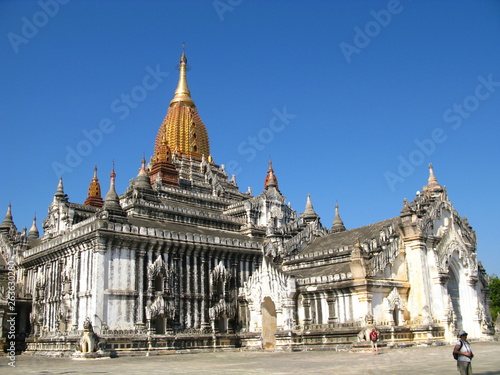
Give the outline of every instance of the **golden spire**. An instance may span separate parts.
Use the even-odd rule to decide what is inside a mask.
[[[187,67],[187,60],[184,49],[184,43],[183,45],[183,49],[181,57],[179,66],[180,74],[177,88],[175,91],[174,97],[170,103],[171,104],[178,102],[182,102],[194,106],[194,103],[191,97],[190,91],[188,86],[186,73]]]
[[[153,160],[157,162],[162,158],[167,145],[170,152],[183,156],[189,156],[201,160],[203,155],[211,161],[208,134],[205,126],[198,113],[195,105],[191,97],[186,78],[187,62],[183,44],[183,49],[179,66],[180,72],[178,85],[165,117],[157,135]]]
[[[102,207],[104,203],[101,196],[101,190],[98,178],[97,177],[97,168],[95,165],[94,170],[94,174],[88,190],[88,195],[84,203],[84,205],[92,206],[97,207]]]

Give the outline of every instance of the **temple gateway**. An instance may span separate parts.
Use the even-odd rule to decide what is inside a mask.
[[[239,190],[234,176],[228,177],[223,165],[217,165],[211,153],[208,133],[193,101],[186,79],[186,56],[182,52],[178,85],[157,135],[152,159],[143,161],[138,173],[120,196],[115,189],[115,170],[111,171],[109,190],[103,200],[96,169],[89,186],[87,199],[81,203],[71,202],[60,179],[43,223],[43,236],[39,234],[35,218],[31,229],[18,231],[14,223],[10,205],[0,228],[0,341],[5,350],[12,344],[13,330],[8,320],[15,314],[15,344],[17,349],[46,354],[105,351],[114,355],[196,349],[224,349],[228,348],[290,350],[350,348],[354,343],[364,340],[363,332],[376,326],[383,340],[391,345],[448,342],[454,340],[459,329],[465,329],[473,339],[487,339],[495,333],[488,306],[489,293],[486,273],[476,255],[476,236],[466,217],[461,217],[454,208],[444,187],[439,184],[430,165],[427,183],[412,201],[405,200],[400,213],[386,220],[355,229],[345,228],[337,205],[331,228],[323,226],[308,195],[303,213],[298,213],[287,204],[271,162],[262,175],[263,190],[257,195]]]

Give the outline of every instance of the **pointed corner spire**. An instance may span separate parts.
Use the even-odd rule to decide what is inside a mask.
[[[269,166],[266,177],[264,183],[264,189],[267,190],[272,187],[276,188],[277,189],[279,193],[278,185],[278,181],[276,176],[272,167],[272,160],[269,160]]]
[[[191,96],[187,81],[187,76],[186,71],[188,70],[187,59],[185,53],[185,45],[183,42],[182,49],[182,56],[181,54],[180,62],[178,67],[180,71],[178,84],[175,92],[174,97],[171,101],[170,104],[181,102],[190,105],[194,106],[194,102],[191,98]]]
[[[13,223],[12,208],[11,203],[9,203],[6,214],[4,219],[4,223],[5,222]]]
[[[335,216],[332,225],[332,232],[335,233],[345,231],[346,229],[342,220],[340,217],[339,211],[339,207],[338,202],[335,206]]]
[[[0,225],[0,231],[8,231],[12,228],[15,228],[15,225],[13,221],[12,211],[11,204],[9,203],[6,214],[3,221]]]
[[[115,187],[115,182],[116,174],[114,168],[114,161],[113,164],[112,170],[110,174],[110,188],[108,192],[105,197],[104,204],[103,208],[107,210],[117,210],[121,211],[122,209],[119,200],[119,198],[116,192]]]
[[[113,191],[115,194],[116,196],[115,184],[116,174],[114,168],[114,160],[112,163],[112,171],[110,173],[110,191]]]
[[[308,194],[304,213],[303,214],[303,218],[307,220],[305,221],[312,221],[318,218],[319,217],[316,213],[313,207],[311,200],[310,194]]]
[[[36,223],[36,214],[35,212],[32,225],[28,233],[28,238],[31,239],[35,239],[39,238],[39,232]]]
[[[438,192],[443,190],[443,189],[439,184],[434,174],[432,162],[429,165],[429,174],[428,183],[427,185],[423,187],[424,191]]]
[[[141,162],[141,167],[137,176],[136,177],[134,186],[137,187],[145,189],[150,189],[151,187],[151,181],[146,170],[146,161],[144,155]]]
[[[63,184],[63,180],[62,177],[60,177],[57,188],[55,195],[57,197],[63,197],[65,196]]]
[[[55,205],[59,204],[59,202],[66,202],[68,201],[68,197],[66,193],[65,195],[64,189],[62,176],[61,178],[60,176],[58,183],[58,187],[57,185],[56,193],[54,195],[52,204]]]
[[[94,166],[94,172],[92,180],[89,186],[88,193],[88,195],[84,203],[84,205],[90,206],[97,207],[99,208],[103,206],[104,202],[101,196],[101,189],[97,175],[97,166]]]
[[[438,184],[438,183],[433,171],[433,166],[431,162],[429,165],[429,172],[428,185],[434,184]]]

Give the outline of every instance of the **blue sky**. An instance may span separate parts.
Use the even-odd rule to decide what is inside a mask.
[[[231,0],[209,1],[0,1],[0,120],[2,124],[0,142],[0,213],[2,217],[10,201],[17,229],[30,225],[35,211],[40,231],[61,173],[71,202],[83,203],[96,164],[104,196],[109,187],[109,173],[114,159],[118,193],[122,193],[139,168],[142,155],[151,156],[157,132],[177,84],[178,73],[176,69],[184,41],[189,65],[188,80],[194,101],[209,133],[213,158],[235,176],[242,192],[251,186],[255,195],[261,192],[270,157],[282,191],[298,214],[304,210],[307,194],[311,194],[313,204],[324,225],[331,226],[337,201],[346,227],[354,228],[399,215],[405,197],[411,200],[428,180],[428,164],[432,162],[439,183],[446,186],[449,196],[461,216],[467,216],[478,237],[478,256],[489,273],[500,274],[498,241],[500,104],[500,3],[496,1],[267,1]]]

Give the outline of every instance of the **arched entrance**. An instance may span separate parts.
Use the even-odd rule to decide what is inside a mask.
[[[449,273],[449,278],[447,288],[448,293],[451,299],[452,305],[456,319],[456,327],[463,327],[463,322],[460,303],[460,297],[459,278],[454,270],[450,266]]]
[[[224,315],[221,315],[217,322],[218,326],[218,332],[221,333],[227,333],[228,331],[228,319],[226,314],[222,314]]]
[[[159,314],[153,321],[153,326],[155,329],[155,334],[165,334],[165,317],[163,314]]]
[[[262,316],[262,344],[264,349],[274,349],[276,344],[276,340],[275,335],[277,327],[277,322],[275,305],[270,297],[265,297],[263,302],[261,306]]]
[[[400,312],[399,305],[395,305],[393,312],[393,319],[395,327],[400,325]]]

